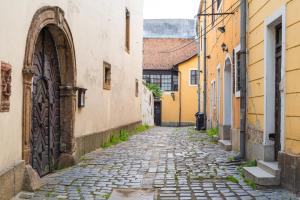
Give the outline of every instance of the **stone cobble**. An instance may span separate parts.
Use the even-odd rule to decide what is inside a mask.
[[[155,127],[141,134],[132,136],[129,140],[125,142],[106,149],[97,150],[84,156],[81,162],[75,166],[58,172],[45,178],[47,184],[34,194],[31,199],[93,199],[101,200],[108,199],[114,189],[124,189],[155,188],[157,191],[157,200],[200,200],[204,199],[219,200],[230,200],[267,199],[282,200],[297,199],[294,195],[283,189],[279,188],[255,190],[248,186],[239,175],[236,165],[228,164],[229,158],[236,155],[234,152],[227,152],[223,150],[216,144],[210,141],[206,134],[197,132],[190,128],[173,128]],[[238,179],[238,183],[234,183],[226,179],[229,175]]]

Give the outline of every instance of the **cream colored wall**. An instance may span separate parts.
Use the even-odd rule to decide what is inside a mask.
[[[285,128],[284,132],[285,136],[285,152],[300,155],[300,130],[299,126],[300,120],[300,86],[299,82],[300,70],[300,41],[299,37],[300,33],[300,14],[299,16],[300,1],[296,0],[284,0],[270,1],[253,0],[249,2],[249,23],[248,48],[249,52],[248,69],[248,90],[249,96],[248,103],[248,122],[260,130],[264,130],[264,49],[264,20],[270,16],[271,16],[282,7],[285,6],[286,10],[286,27],[282,27],[286,32],[286,46],[284,52],[286,57],[285,62]]]
[[[233,60],[233,49],[237,47],[240,43],[240,21],[239,4],[234,0],[223,0],[221,5],[220,12],[235,12],[231,15],[215,16],[215,21],[213,26],[211,16],[207,16],[207,53],[210,57],[207,61],[207,104],[206,111],[208,120],[212,118],[212,124],[214,127],[217,126],[217,119],[219,114],[219,124],[224,126],[224,121],[223,117],[224,113],[223,103],[224,99],[224,95],[229,95],[224,93],[224,67],[226,58],[229,57],[232,62]],[[232,98],[232,122],[231,127],[238,129],[239,127],[240,114],[239,110],[240,104],[240,98],[235,96],[233,93]],[[218,79],[217,75],[218,69],[217,69],[219,65],[220,69],[220,113],[218,114],[218,108],[217,95],[218,85],[217,83]],[[214,80],[216,85],[215,99],[213,102],[214,105],[210,105],[211,103],[210,97],[212,88],[211,89],[211,84]],[[203,49],[202,46],[201,55],[201,67],[203,71],[204,60]],[[207,13],[211,13],[211,5],[212,1],[207,1]],[[228,52],[223,52],[221,48],[222,43],[226,44],[228,48]],[[221,26],[225,26],[225,33],[222,33],[216,29]],[[203,20],[204,20],[203,15],[200,19],[202,28],[204,27]],[[200,77],[201,81],[201,85],[203,85],[203,73]],[[200,43],[203,47],[203,35]],[[211,123],[209,120],[207,124]],[[202,10],[203,12],[204,8],[203,6]],[[231,68],[231,73],[233,72]],[[212,113],[212,116],[209,114]],[[216,8],[216,1],[215,6]]]
[[[75,0],[70,1],[66,0],[47,0],[43,1],[37,0],[27,0],[21,1],[17,0],[1,1],[0,24],[0,60],[8,62],[13,66],[12,71],[12,85],[11,108],[9,113],[0,113],[0,171],[12,165],[16,162],[22,159],[21,151],[22,146],[22,71],[27,35],[32,18],[36,11],[43,6],[59,6],[65,13],[65,17],[70,27],[75,47],[77,74],[77,86],[87,88],[86,99],[86,107],[81,109],[77,109],[75,119],[75,136],[77,137],[106,130],[115,127],[139,121],[141,120],[141,107],[140,94],[138,98],[135,97],[135,79],[139,80],[140,90],[141,92],[142,68],[142,49],[143,11],[143,1],[139,0],[114,0],[114,4],[106,0],[91,0],[87,1]],[[103,60],[112,64],[112,89],[108,91],[103,90],[102,80],[103,70],[102,66]],[[125,48],[125,8],[128,8],[131,14],[131,21],[130,54],[126,53]]]

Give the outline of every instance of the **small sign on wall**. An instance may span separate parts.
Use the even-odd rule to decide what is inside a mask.
[[[10,104],[11,88],[11,76],[12,68],[10,64],[0,61],[1,74],[0,79],[1,86],[0,89],[0,112],[9,112],[10,108]]]

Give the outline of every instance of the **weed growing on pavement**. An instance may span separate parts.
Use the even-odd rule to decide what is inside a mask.
[[[129,137],[129,132],[127,130],[123,129],[120,131],[120,140],[123,141],[127,141]]]
[[[109,199],[110,195],[109,193],[105,193],[101,196],[104,197],[102,198]]]
[[[52,193],[51,191],[48,191],[45,196],[47,197],[51,197]]]
[[[149,129],[149,125],[145,124],[137,126],[136,126],[134,130],[130,132],[129,131],[125,129],[121,129],[119,132],[119,134],[115,132],[116,133],[113,133],[108,141],[101,145],[102,148],[107,148],[113,145],[115,145],[128,140],[130,135],[132,135],[136,133],[140,133],[145,131],[145,130]]]
[[[135,128],[135,132],[139,133],[142,132],[147,131],[145,130],[149,129],[149,125],[147,124],[142,124],[144,125],[139,125],[136,127]]]
[[[244,179],[245,183],[253,189],[256,190],[257,186],[256,185],[252,180],[248,179]]]
[[[239,183],[238,179],[237,179],[233,176],[228,176],[227,175],[226,180],[234,183]]]
[[[227,158],[229,162],[233,162],[235,160],[234,156],[231,156]]]
[[[212,139],[216,138],[218,136],[218,132],[219,132],[218,128],[212,128],[207,131],[207,135]]]

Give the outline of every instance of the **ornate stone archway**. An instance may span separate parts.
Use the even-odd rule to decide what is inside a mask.
[[[47,6],[38,10],[33,17],[28,33],[25,53],[23,73],[23,136],[22,157],[26,164],[30,167],[29,160],[31,154],[30,143],[32,116],[32,98],[33,58],[37,39],[42,29],[45,28],[52,34],[57,50],[59,63],[61,80],[60,93],[60,125],[61,129],[60,148],[61,155],[58,162],[58,167],[61,168],[66,167],[75,163],[75,160],[73,154],[75,150],[74,127],[74,120],[76,104],[75,88],[76,84],[76,68],[75,53],[72,35],[64,15],[63,10],[58,7],[51,7]]]

